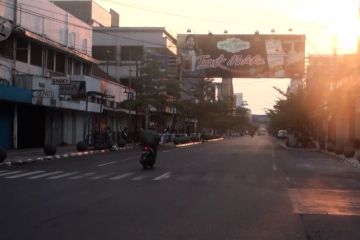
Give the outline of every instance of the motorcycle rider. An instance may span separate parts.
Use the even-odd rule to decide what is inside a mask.
[[[159,135],[154,128],[149,128],[147,129],[143,129],[140,137],[142,147],[143,146],[147,145],[148,146],[153,150],[154,154],[154,159],[156,159],[157,151],[157,147],[161,139]]]

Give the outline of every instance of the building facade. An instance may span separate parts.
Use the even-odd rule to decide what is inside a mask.
[[[0,129],[5,129],[0,136],[0,145],[6,148],[18,148],[41,147],[48,143],[55,144],[74,144],[83,139],[97,128],[111,124],[114,129],[120,128],[121,123],[115,121],[114,115],[121,114],[117,105],[126,99],[125,87],[118,83],[93,75],[93,69],[97,62],[92,56],[92,27],[60,8],[46,0],[33,1],[29,0],[19,0],[12,3],[0,5],[1,17],[12,25],[11,34],[7,39],[0,41],[0,110]],[[97,118],[102,119],[102,123],[93,124]],[[107,114],[111,109],[114,114]]]
[[[317,130],[316,134],[323,145],[327,142],[331,142],[335,144],[343,145],[352,144],[360,139],[360,96],[358,93],[360,86],[359,82],[360,76],[358,68],[359,58],[358,54],[349,54],[345,55],[335,55],[309,56],[309,65],[307,71],[306,85],[309,102],[308,108],[312,115]]]

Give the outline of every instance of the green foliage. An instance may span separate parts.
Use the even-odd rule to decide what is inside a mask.
[[[270,132],[275,133],[280,129],[285,129],[293,133],[299,133],[303,135],[308,135],[311,131],[311,115],[308,107],[305,89],[303,87],[299,87],[297,93],[285,94],[281,92],[285,97],[284,99],[278,99],[273,109],[269,109],[266,111],[269,118],[270,122],[269,128]]]
[[[224,131],[228,129],[232,130],[241,131],[245,129],[249,129],[249,127],[253,127],[250,122],[249,115],[249,110],[245,108],[237,108],[234,113],[228,103],[222,101],[220,102],[216,102],[204,101],[196,102],[189,100],[185,100],[178,103],[177,108],[181,114],[185,118],[193,118],[197,119],[201,128],[208,128],[220,130]]]
[[[139,72],[139,77],[135,79],[132,79],[132,88],[136,91],[136,96],[131,100],[126,100],[121,103],[119,107],[127,109],[137,109],[143,111],[150,105],[160,110],[169,105],[168,98],[167,94],[174,96],[179,96],[179,84],[177,80],[167,78],[167,72],[161,70],[160,66],[158,61],[149,57],[146,60],[144,65],[140,67]]]

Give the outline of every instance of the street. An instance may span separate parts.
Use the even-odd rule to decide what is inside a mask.
[[[285,149],[269,136],[245,136],[179,148],[159,149],[156,167],[152,170],[143,170],[139,162],[140,150],[132,150],[77,157],[20,166],[4,167],[0,168],[0,187],[1,191],[0,204],[0,239],[142,239],[153,240],[157,239],[238,240],[266,239],[270,240],[313,239],[340,240],[360,239],[360,190],[360,170],[350,166],[333,157],[320,152]]]

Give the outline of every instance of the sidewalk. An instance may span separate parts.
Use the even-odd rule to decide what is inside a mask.
[[[42,161],[46,160],[59,159],[63,158],[70,157],[100,153],[108,152],[111,151],[107,149],[105,150],[89,150],[80,152],[76,150],[76,145],[70,145],[66,146],[58,146],[55,156],[46,156],[44,152],[43,148],[18,149],[19,150],[7,150],[7,157],[3,163],[0,163],[0,166],[4,165],[7,166],[15,165],[19,165],[36,162],[37,161]],[[123,148],[119,148],[114,151],[122,151],[126,150],[133,149],[133,144],[129,144]]]
[[[19,150],[7,150],[7,157],[4,162],[0,163],[0,167],[3,166],[21,165],[31,163],[40,162],[48,160],[58,159],[85,155],[89,155],[97,153],[103,153],[111,151],[124,151],[139,148],[139,152],[141,147],[137,144],[133,145],[131,143],[122,148],[118,147],[111,150],[107,149],[103,150],[95,150],[77,151],[76,146],[77,145],[58,146],[55,156],[47,156],[44,152],[43,148],[18,149]],[[197,142],[193,143],[176,145],[171,142],[167,143],[158,145],[160,149],[169,149],[173,148],[189,146],[197,144],[201,144],[201,142]],[[215,141],[221,139],[216,139]]]
[[[320,152],[327,155],[335,157],[352,166],[358,168],[360,168],[360,163],[357,158],[356,156],[356,152],[354,156],[350,158],[346,158],[343,154],[339,155],[332,152],[328,152],[327,150],[323,150],[318,147],[313,149],[299,148],[293,148],[286,146],[285,142],[281,141],[277,141],[278,144],[284,148],[289,150],[298,151],[307,151]]]

